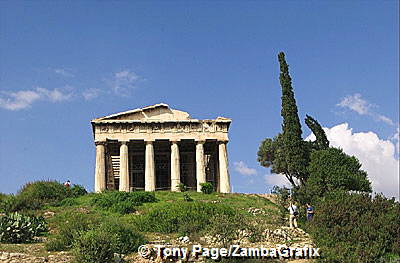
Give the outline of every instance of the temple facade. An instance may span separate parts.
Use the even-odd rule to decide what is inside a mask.
[[[216,191],[223,193],[229,193],[231,188],[228,167],[227,145],[228,141],[228,131],[231,119],[220,117],[210,120],[200,120],[191,118],[188,113],[170,108],[167,104],[157,104],[152,106],[119,113],[91,120],[96,150],[95,185],[95,192],[106,190],[132,191],[143,190],[147,191],[164,190],[178,191],[178,185],[182,183],[192,190],[201,191],[201,183],[208,182],[212,183]]]

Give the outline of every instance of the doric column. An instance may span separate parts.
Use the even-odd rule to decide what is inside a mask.
[[[95,192],[100,192],[106,189],[106,179],[105,158],[105,142],[96,142],[96,156],[95,177]]]
[[[196,171],[197,187],[197,191],[200,192],[201,192],[201,183],[205,183],[206,181],[205,165],[204,158],[204,141],[197,141],[196,148]]]
[[[126,141],[122,141],[120,147],[120,170],[119,177],[120,175],[119,184],[119,191],[129,192],[130,188],[129,183],[129,173],[128,154],[128,146]]]
[[[220,192],[223,193],[230,193],[231,189],[230,184],[230,178],[228,168],[227,144],[227,142],[225,141],[219,141],[219,166],[220,172],[219,170],[220,180]]]
[[[180,162],[179,149],[177,141],[172,141],[171,148],[171,191],[178,191],[178,186],[180,183]]]
[[[155,191],[156,185],[155,170],[154,153],[153,142],[151,141],[146,141],[145,160],[145,191]]]

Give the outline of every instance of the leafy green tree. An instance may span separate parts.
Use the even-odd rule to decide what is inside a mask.
[[[328,140],[325,132],[317,120],[313,119],[310,115],[306,115],[305,123],[310,129],[316,137],[316,139],[312,144],[313,148],[318,150],[325,149],[329,148],[329,140]]]
[[[368,194],[350,194],[344,191],[334,191],[327,194],[319,203],[315,204],[315,209],[316,213],[312,222],[309,226],[308,231],[316,242],[316,246],[321,248],[322,254],[321,262],[337,263],[344,262],[353,263],[363,262],[367,263],[384,262],[397,262],[389,259],[390,255],[400,255],[400,237],[399,233],[400,217],[400,203],[392,199],[388,199],[379,194],[374,197]]]
[[[285,157],[287,169],[287,176],[290,177],[299,179],[301,183],[304,183],[307,178],[307,173],[306,169],[307,161],[307,156],[302,137],[302,131],[300,121],[298,115],[298,111],[292,85],[292,81],[289,72],[289,67],[286,62],[284,53],[280,52],[278,55],[278,59],[280,64],[280,82],[282,90],[282,94],[281,98],[282,102],[281,116],[283,117],[282,132],[283,153]]]
[[[304,201],[315,201],[317,198],[322,197],[329,192],[339,190],[349,191],[372,192],[371,184],[367,177],[367,173],[361,169],[361,165],[356,157],[345,154],[341,149],[335,148],[331,148],[323,150],[319,150],[312,152],[310,157],[311,159],[308,167],[309,177],[306,183],[299,192],[309,199]]]

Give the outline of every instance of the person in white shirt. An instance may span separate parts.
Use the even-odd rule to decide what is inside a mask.
[[[290,228],[297,228],[297,223],[298,209],[296,205],[291,202],[290,201],[288,209],[289,211],[289,218]]]

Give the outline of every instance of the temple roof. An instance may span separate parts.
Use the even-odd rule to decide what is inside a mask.
[[[141,108],[135,109],[113,114],[99,118],[93,119],[92,122],[93,123],[133,122],[139,121],[140,122],[159,122],[178,121],[197,122],[200,120],[191,118],[189,114],[186,112],[174,109],[171,109],[166,103],[161,103]],[[211,121],[224,122],[231,122],[231,119],[222,117],[218,117],[218,118]]]

